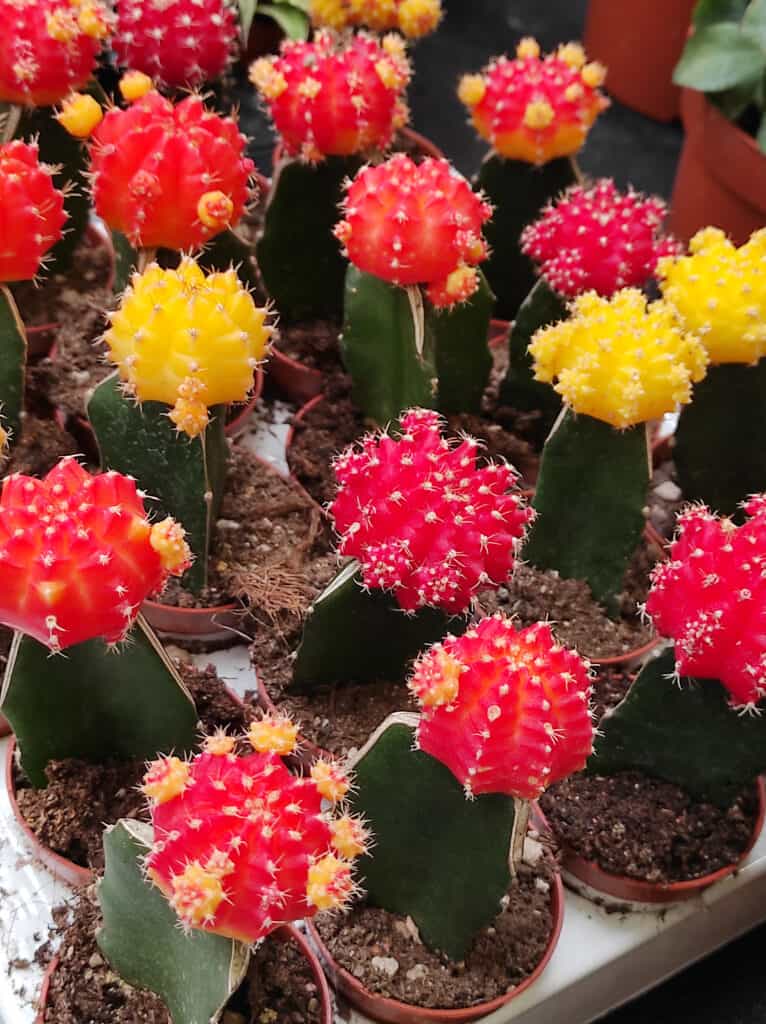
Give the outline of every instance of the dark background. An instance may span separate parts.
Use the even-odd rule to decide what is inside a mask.
[[[581,38],[587,0],[442,0],[447,14],[437,33],[417,44],[414,53],[415,74],[409,92],[413,127],[433,140],[466,176],[474,174],[487,147],[474,133],[454,92],[461,73],[480,70],[491,56],[512,51],[520,37],[533,34],[546,51],[560,43]],[[766,924],[605,1019],[608,1024],[766,1024]],[[578,162],[587,174],[612,176],[620,187],[628,184],[669,198],[682,138],[680,124],[661,125],[615,104],[596,123]],[[250,89],[244,89],[241,102],[244,128],[253,139],[251,152],[263,172],[270,173],[270,136]],[[630,31],[629,17],[626,13],[626,32]],[[570,1022],[551,1020],[550,1024],[566,1024]]]

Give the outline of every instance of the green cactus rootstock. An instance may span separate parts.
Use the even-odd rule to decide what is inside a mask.
[[[437,406],[440,412],[447,414],[479,413],[492,368],[492,360],[487,341],[495,297],[483,273],[478,271],[479,287],[469,300],[448,309],[438,309],[427,303],[426,318],[434,339],[437,386]]]
[[[645,523],[644,510],[650,475],[650,459],[646,424],[640,424],[621,431],[604,422],[583,414],[575,414],[568,406],[562,412],[545,444],[533,503],[537,515],[522,551],[522,557],[537,568],[557,570],[562,577],[583,580],[588,583],[595,599],[605,605],[611,614],[616,614],[619,596],[629,562],[640,542]]]
[[[451,617],[435,608],[425,608],[413,614],[404,613],[398,606],[393,596],[382,590],[362,590],[359,564],[352,562],[342,569],[315,601],[305,621],[301,643],[297,651],[291,687],[298,691],[309,691],[316,686],[339,682],[403,681],[410,663],[424,647],[441,639],[448,633],[461,634],[467,627],[467,619],[460,617]]]
[[[166,898],[145,876],[142,865],[152,843],[152,828],[144,823],[123,819],[107,829],[104,835],[105,868],[103,877],[97,885],[103,923],[96,936],[99,948],[115,971],[130,985],[155,992],[165,1003],[174,1024],[214,1024],[219,1021],[224,1007],[244,978],[250,958],[249,948],[241,943],[200,930],[185,931],[179,927],[177,916]]]
[[[6,666],[0,707],[14,730],[25,775],[35,787],[46,787],[45,768],[49,761],[72,757],[97,763],[107,759],[154,758],[158,751],[190,751],[195,744],[198,716],[190,696],[164,650],[145,622],[140,617],[128,640],[116,650],[109,650],[101,639],[82,642],[57,655],[33,639],[16,632]]]
[[[19,439],[21,432],[21,421],[23,406],[27,350],[26,333],[14,300],[8,288],[0,284],[0,426],[9,433],[11,445]]]
[[[87,412],[98,442],[103,470],[113,469],[136,478],[141,489],[155,500],[158,513],[171,516],[182,524],[187,533],[186,539],[196,559],[183,578],[183,585],[196,594],[205,586],[208,570],[210,532],[219,512],[225,479],[228,450],[225,434],[225,407],[214,407],[210,412],[210,424],[200,437],[192,439],[178,432],[168,417],[168,406],[162,403],[146,402],[140,405],[124,395],[117,376],[113,374],[95,389],[88,403]]]
[[[468,801],[460,783],[444,764],[413,747],[415,715],[389,717],[355,766],[355,786],[349,801],[354,812],[363,814],[375,838],[374,851],[357,862],[362,886],[370,904],[413,919],[425,943],[458,961],[463,959],[480,929],[490,924],[500,909],[500,901],[511,883],[509,853],[515,812],[513,797],[489,793]]]
[[[708,801],[725,808],[766,769],[766,716],[740,714],[728,704],[728,693],[718,680],[683,678],[680,683],[674,680],[675,660],[671,649],[646,664],[621,703],[602,718],[593,754],[588,763],[587,771],[603,775],[635,769],[679,785],[696,799]]]
[[[342,185],[346,178],[352,178],[362,164],[357,157],[329,157],[320,163],[312,164],[290,159],[282,161],[277,167],[267,205],[262,235],[256,245],[256,257],[265,286],[283,321],[324,318],[340,321],[343,310],[344,278],[347,264],[333,230],[339,216],[338,210],[343,194]]]
[[[555,323],[567,316],[566,300],[551,288],[544,279],[540,277],[518,310],[510,335],[509,346],[509,367],[500,385],[499,403],[524,413],[539,413],[533,428],[536,442],[541,448],[561,409],[561,400],[549,384],[534,379],[533,361],[528,349],[530,341],[537,330]]]
[[[762,492],[766,486],[766,360],[762,358],[757,365],[725,364],[709,367],[706,378],[695,385],[693,402],[683,408],[675,436],[673,454],[678,481],[686,500],[703,502],[723,515],[733,515],[738,512],[740,502],[749,494]]]
[[[493,218],[484,226],[484,233],[490,248],[490,257],[483,266],[489,283],[497,297],[496,315],[511,321],[535,283],[536,277],[532,263],[520,250],[520,237],[523,229],[537,218],[545,205],[578,180],[573,160],[568,157],[557,158],[539,167],[522,161],[510,160],[495,154],[487,157],[482,164],[475,183],[494,207]]]

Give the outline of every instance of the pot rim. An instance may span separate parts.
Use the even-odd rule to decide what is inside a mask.
[[[304,404],[321,394],[324,381],[324,375],[320,370],[306,365],[282,352],[276,343],[271,349],[270,358],[270,377],[282,390],[290,401],[297,403]]]

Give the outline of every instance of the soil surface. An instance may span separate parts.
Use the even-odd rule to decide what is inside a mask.
[[[595,676],[592,681],[592,692],[591,704],[593,723],[598,724],[605,713],[615,707],[623,700],[635,678],[635,673],[626,672],[617,668],[605,667],[596,669]]]
[[[631,770],[610,776],[576,774],[552,786],[539,800],[553,833],[562,844],[587,859],[596,861],[606,872],[655,883],[677,882],[701,877],[738,861],[751,839],[758,808],[756,788],[751,786],[726,810],[694,800],[679,786]]]
[[[95,938],[101,919],[93,887],[79,892],[72,919],[62,939],[59,964],[52,976],[44,1024],[171,1024],[170,1017],[162,1001],[152,993],[136,989],[125,983],[109,966],[98,947]],[[321,1017],[320,996],[308,963],[294,944],[267,940],[254,955],[245,981],[229,1002],[231,1013],[223,1015],[224,1024],[319,1024]]]
[[[80,453],[75,439],[52,419],[43,419],[27,414],[23,420],[20,440],[12,449],[9,460],[4,462],[0,458],[0,476],[18,473],[34,476],[43,476],[65,456]]]
[[[26,821],[43,844],[79,865],[97,870],[103,869],[102,835],[104,826],[124,817],[147,820],[146,800],[138,790],[145,770],[144,760],[112,761],[94,765],[74,758],[49,762],[46,771],[48,787],[38,790],[30,788],[18,773],[16,779],[18,805]],[[179,663],[179,670],[194,699],[204,731],[209,733],[219,727],[227,727],[231,733],[243,733],[254,711],[239,704],[230,697],[212,667],[201,671],[188,663]]]
[[[273,344],[283,354],[299,362],[303,365],[326,374],[335,374],[343,372],[338,343],[339,326],[331,321],[316,321],[314,322],[298,322],[279,327],[278,333],[275,337]]]
[[[317,918],[314,922],[334,958],[367,988],[390,998],[428,1008],[460,1008],[494,999],[518,985],[533,972],[543,956],[553,925],[550,894],[553,869],[545,857],[533,868],[523,863],[519,870],[518,883],[512,886],[504,900],[505,906],[492,923],[480,933],[464,961],[457,963],[423,945],[412,920],[362,904],[351,910],[350,914]]]

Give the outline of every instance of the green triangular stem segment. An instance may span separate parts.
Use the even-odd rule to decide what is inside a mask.
[[[483,273],[479,271],[479,288],[468,301],[445,310],[437,310],[428,302],[426,314],[434,339],[436,367],[438,382],[438,409],[445,414],[479,413],[492,367],[492,359],[487,342],[491,317],[495,298]]]
[[[10,435],[10,443],[14,444],[20,438],[21,432],[27,350],[26,332],[10,290],[4,285],[0,285],[0,424]]]

